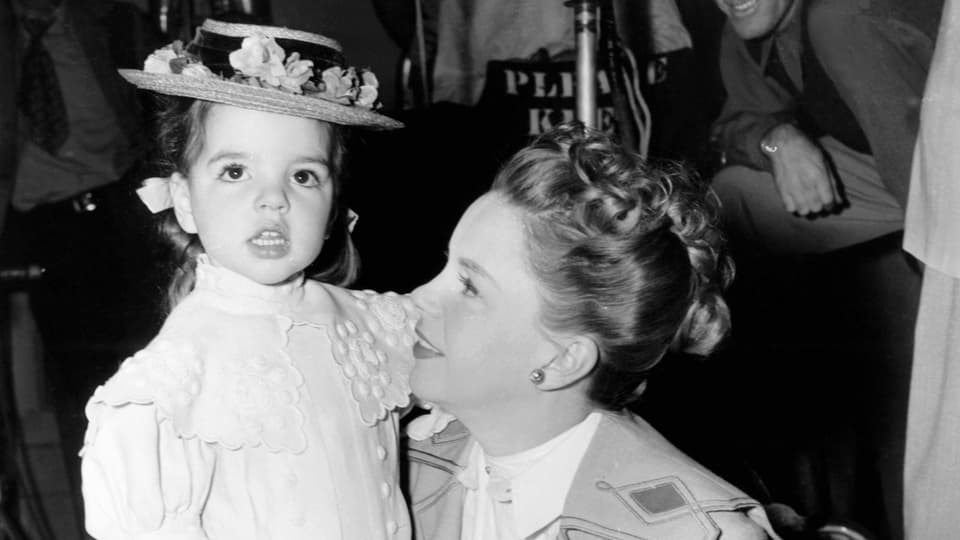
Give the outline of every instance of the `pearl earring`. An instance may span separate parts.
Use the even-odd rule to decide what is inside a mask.
[[[545,378],[545,374],[543,370],[539,368],[532,370],[529,376],[530,381],[535,385],[539,385],[543,382]]]

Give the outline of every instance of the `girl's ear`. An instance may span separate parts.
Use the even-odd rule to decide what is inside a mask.
[[[186,233],[197,234],[197,228],[194,220],[190,193],[187,179],[181,173],[172,173],[170,180],[170,189],[175,215],[180,226]]]
[[[596,343],[587,336],[575,336],[568,341],[563,351],[548,364],[542,368],[545,373],[544,382],[537,387],[542,390],[555,390],[564,388],[586,379],[594,369],[599,359],[599,350]]]

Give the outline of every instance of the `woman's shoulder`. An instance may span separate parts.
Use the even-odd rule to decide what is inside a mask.
[[[701,500],[724,500],[736,505],[741,501],[752,504],[756,503],[743,492],[687,455],[671,443],[646,421],[631,412],[623,411],[605,413],[581,467],[593,468],[595,474],[603,475],[608,459],[617,464],[617,474],[634,483],[670,477]]]
[[[740,539],[765,538],[772,531],[760,503],[689,457],[670,443],[644,420],[629,412],[605,413],[592,442],[580,465],[567,507],[570,514],[585,516],[592,522],[621,527],[641,527],[645,533],[664,538],[683,538],[696,536],[716,527],[727,537]],[[693,518],[702,511],[721,519],[706,524]],[[637,514],[645,519],[635,521]]]

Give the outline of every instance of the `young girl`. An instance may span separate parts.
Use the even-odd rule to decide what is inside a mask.
[[[343,125],[387,129],[400,124],[374,112],[376,78],[343,67],[339,45],[323,36],[278,28],[206,21],[186,49],[175,43],[149,56],[143,71],[127,70],[120,73],[136,86],[173,97],[160,116],[159,146],[169,165],[169,178],[150,179],[139,192],[152,211],[165,213],[165,227],[183,257],[169,291],[174,307],[158,336],[94,393],[87,406],[89,425],[81,456],[87,532],[98,539],[161,538],[194,539],[368,539],[409,538],[410,530],[405,503],[397,487],[397,417],[390,411],[408,403],[408,382],[415,321],[409,301],[396,296],[347,291],[313,278],[343,285],[356,273],[356,256],[349,239],[349,211],[338,201]]]

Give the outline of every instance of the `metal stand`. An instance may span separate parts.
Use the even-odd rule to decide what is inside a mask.
[[[573,4],[575,19],[575,32],[577,56],[576,61],[576,116],[587,128],[597,128],[596,71],[596,56],[598,32],[598,0],[574,0],[567,5]]]

